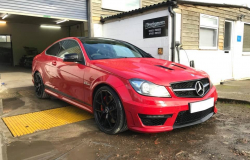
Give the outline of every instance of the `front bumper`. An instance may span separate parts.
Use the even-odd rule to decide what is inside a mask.
[[[215,104],[217,100],[217,92],[214,86],[204,97],[200,98],[181,98],[174,96],[171,98],[165,98],[149,97],[137,95],[137,100],[127,101],[123,101],[123,104],[125,111],[127,119],[127,124],[129,129],[134,131],[146,133],[156,133],[161,132],[170,131],[174,129],[193,125],[201,123],[207,120],[213,116],[217,111]],[[192,118],[193,115],[189,113],[189,103],[206,100],[210,98],[214,98],[214,107],[208,110],[201,113],[198,113]],[[149,123],[145,124],[145,120],[142,120],[141,115],[154,115],[152,116],[160,115],[164,115],[168,117],[162,124],[158,125],[153,125]],[[186,110],[186,116],[182,122],[178,122],[180,118],[178,115],[184,113]],[[184,123],[186,119],[187,123]]]

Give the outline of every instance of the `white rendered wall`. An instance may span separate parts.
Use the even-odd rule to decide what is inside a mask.
[[[186,50],[186,52],[183,50],[180,51],[180,63],[189,66],[188,58],[195,61],[195,68],[199,70],[203,70],[209,74],[211,79],[214,84],[218,84],[226,80],[233,79],[243,79],[250,78],[250,53],[242,52],[243,40],[244,23],[239,21],[234,22],[232,49],[229,54],[224,52],[223,50]],[[97,30],[98,36],[102,35],[104,37],[118,39],[122,40],[127,41],[135,45],[149,53],[156,58],[159,58],[167,60],[171,58],[170,52],[171,40],[171,16],[169,16],[168,23],[168,36],[164,37],[153,38],[143,39],[143,20],[155,18],[169,15],[168,10],[160,11],[148,14],[135,16],[136,17],[127,18],[123,20],[106,23],[101,27],[95,27]],[[181,31],[181,14],[177,14],[176,19],[176,41],[180,41]],[[157,54],[157,50],[160,46],[164,48],[164,53],[162,56]],[[242,38],[241,42],[237,42],[237,37],[239,34]],[[177,54],[176,56],[176,63],[177,61]]]
[[[103,24],[103,31],[102,33],[103,37],[117,39],[129,42],[149,53],[156,58],[158,58],[168,60],[169,58],[169,36],[153,38],[149,38],[143,39],[143,20],[144,20],[161,17],[170,15],[169,14],[169,13],[166,8],[166,10],[158,11],[152,13],[130,17],[127,18],[122,20]],[[163,55],[158,55],[158,48],[163,48]],[[170,17],[168,20],[168,24],[170,27]],[[100,34],[100,31],[93,31],[95,32],[99,32]],[[168,33],[169,35],[169,30],[170,28],[169,26]]]
[[[244,26],[244,22],[237,21],[235,25],[235,32],[234,45],[234,49],[233,66],[233,70],[234,78],[237,79],[243,79],[250,78],[250,52],[243,52],[243,38]],[[241,42],[237,42],[237,37],[238,35],[242,37],[241,40],[242,38]]]
[[[222,50],[186,50],[186,52],[183,50],[180,51],[180,59],[181,64],[188,65],[189,65],[188,59],[187,56],[189,57],[189,60],[194,60],[195,62],[195,68],[198,69],[202,70],[208,73],[209,74],[211,79],[214,84],[219,84],[219,83],[229,79],[237,79],[235,80],[250,78],[250,53],[242,52],[243,43],[243,39],[244,23],[239,21],[235,22],[234,23],[234,27],[232,37],[233,35],[232,45],[232,49],[230,53],[231,54],[226,53]],[[242,38],[241,42],[237,42],[237,37],[238,35],[242,37]],[[249,56],[244,56],[244,54],[249,54]]]

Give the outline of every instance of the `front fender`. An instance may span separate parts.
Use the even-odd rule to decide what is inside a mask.
[[[129,94],[128,90],[126,88],[128,81],[126,79],[119,77],[118,77],[114,75],[110,75],[106,74],[108,75],[104,75],[98,78],[91,83],[91,89],[90,87],[91,93],[91,103],[92,105],[92,100],[94,95],[93,95],[95,90],[101,85],[106,85],[110,87],[117,93],[121,100],[126,97],[127,97],[127,94]]]

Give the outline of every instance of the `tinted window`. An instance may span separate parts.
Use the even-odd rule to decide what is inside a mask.
[[[83,57],[81,49],[79,45],[76,41],[72,40],[65,40],[60,42],[61,46],[60,50],[57,56],[61,58],[64,58],[64,55],[67,54],[73,53],[77,53],[80,58],[82,58]]]
[[[47,55],[51,55],[56,56],[58,52],[60,47],[59,43],[57,43],[55,44],[49,48],[46,52]]]
[[[127,43],[113,40],[103,40],[97,39],[99,40],[85,40],[83,43],[85,49],[90,59],[94,60],[99,59],[106,59],[125,58],[129,58],[144,57],[135,47]]]

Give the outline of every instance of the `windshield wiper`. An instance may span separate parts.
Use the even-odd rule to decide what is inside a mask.
[[[115,57],[119,59],[120,58],[144,58],[142,57]]]
[[[119,58],[133,58],[131,57],[116,57]]]
[[[101,58],[99,59],[94,59],[92,60],[96,60],[109,59],[113,59],[111,58]]]

